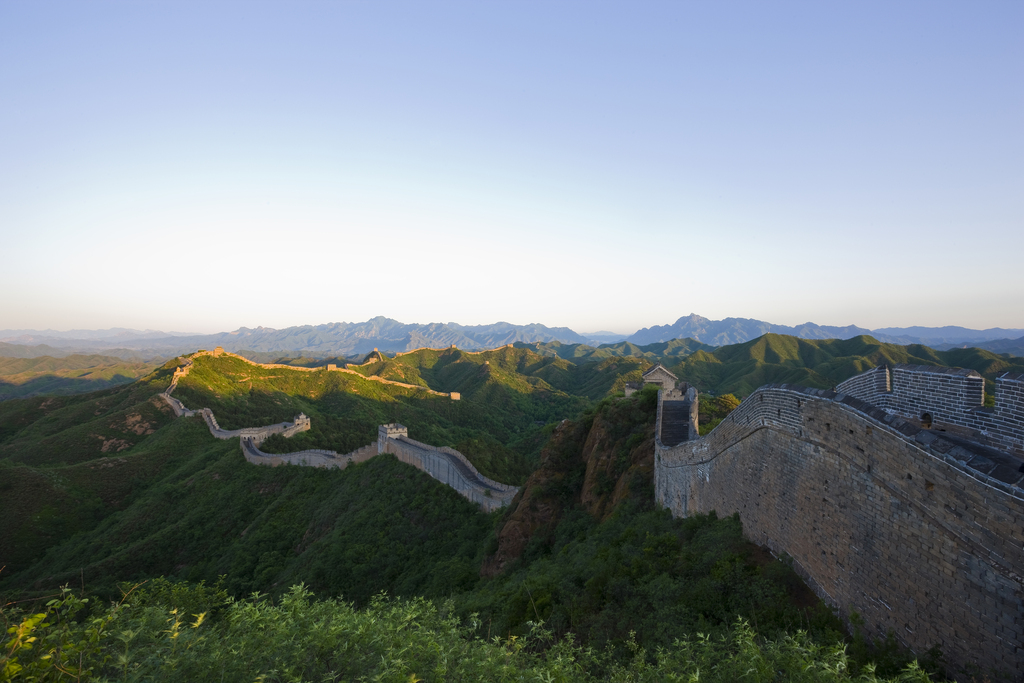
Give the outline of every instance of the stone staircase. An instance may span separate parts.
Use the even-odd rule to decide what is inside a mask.
[[[667,447],[674,446],[689,439],[689,432],[691,401],[667,400],[662,402],[660,441]]]

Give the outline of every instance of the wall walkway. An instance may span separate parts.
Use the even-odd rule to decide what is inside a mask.
[[[479,504],[485,511],[491,511],[508,505],[518,492],[519,488],[494,481],[480,474],[464,455],[452,448],[431,446],[408,438],[406,429],[402,425],[393,424],[380,426],[378,445],[380,452],[392,453],[401,461],[410,464],[451,487],[468,499]]]

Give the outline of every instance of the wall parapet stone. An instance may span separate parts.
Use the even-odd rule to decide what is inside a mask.
[[[837,391],[848,394],[922,425],[954,431],[960,430],[962,435],[998,448],[1024,455],[1024,374],[1004,373],[997,377],[993,408],[985,408],[984,379],[975,370],[913,365],[897,365],[892,368],[880,366],[845,381],[836,387]]]

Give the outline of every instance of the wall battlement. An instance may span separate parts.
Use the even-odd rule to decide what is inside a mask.
[[[985,398],[984,379],[974,370],[912,365],[897,365],[892,368],[880,366],[847,380],[836,387],[837,391],[860,399],[923,426],[951,431],[1000,449],[1024,455],[1024,375],[1007,373],[997,377],[993,408],[984,407]]]
[[[931,429],[925,429],[851,395],[786,385],[768,385],[756,391],[707,436],[671,447],[656,445],[655,480],[657,501],[678,516],[715,511],[720,515],[739,514],[749,539],[792,557],[795,565],[821,597],[847,617],[858,611],[870,635],[883,637],[891,630],[903,644],[920,653],[937,644],[954,668],[972,664],[1001,671],[1013,681],[1024,677],[1024,477],[1020,458]],[[882,387],[880,372],[862,374],[852,386]]]

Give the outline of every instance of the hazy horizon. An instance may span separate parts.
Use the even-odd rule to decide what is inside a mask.
[[[374,316],[366,320],[337,320],[325,322],[313,322],[277,327],[265,325],[245,325],[235,328],[227,328],[183,331],[157,328],[137,329],[124,326],[115,326],[107,328],[70,328],[66,329],[48,328],[0,328],[0,333],[15,332],[24,334],[30,332],[41,334],[51,332],[66,335],[74,332],[95,333],[118,330],[123,330],[135,333],[163,333],[174,336],[199,336],[225,333],[229,334],[242,329],[269,329],[278,330],[292,327],[319,326],[338,324],[361,324],[380,316]],[[811,324],[827,327],[858,327],[871,330],[879,330],[899,328],[908,329],[916,327],[927,327],[931,329],[952,328],[973,329],[979,331],[994,329],[1001,329],[1012,331],[1023,329],[1009,326],[996,326],[989,328],[968,328],[958,325],[936,326],[890,326],[879,328],[870,328],[854,323],[847,325],[829,325],[811,320],[793,324],[753,318],[762,322],[790,327]],[[625,338],[647,328],[672,325],[680,319],[698,314],[689,314],[627,331],[597,330],[580,330],[567,325],[544,325],[549,328],[568,328],[582,336],[596,336],[619,335]],[[407,325],[453,324],[473,326],[484,326],[506,323],[514,325],[545,324],[534,321],[522,323],[504,320],[498,320],[482,323],[464,323],[455,320],[417,321],[391,319]],[[726,319],[749,319],[726,315]],[[709,319],[714,323],[721,320]]]
[[[1024,42],[1024,4],[924,2],[824,5],[806,2],[760,3],[433,3],[48,3],[0,3],[0,84],[10,105],[0,109],[0,185],[0,329],[183,329],[201,334],[262,326],[278,329],[328,320],[363,321],[380,314],[403,322],[516,323],[629,333],[695,312],[714,320],[737,316],[791,326],[1024,328],[1024,279],[1012,259],[1024,249]]]

